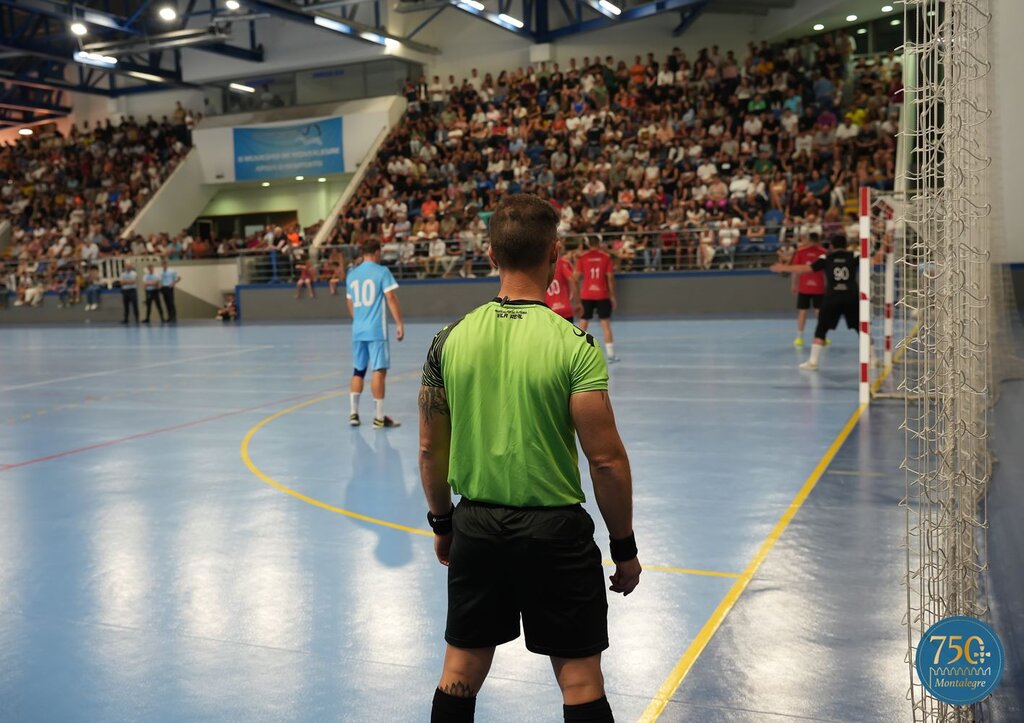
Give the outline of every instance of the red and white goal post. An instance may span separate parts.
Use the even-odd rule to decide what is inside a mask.
[[[868,187],[861,187],[859,194],[859,216],[860,256],[858,273],[860,298],[859,389],[859,404],[869,404],[872,398],[898,397],[899,383],[892,370],[902,357],[901,346],[907,335],[907,323],[896,319],[896,309],[900,295],[904,292],[902,268],[903,251],[906,243],[906,231],[899,194],[877,192]]]

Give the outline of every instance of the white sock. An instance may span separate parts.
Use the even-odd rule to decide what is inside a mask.
[[[823,348],[823,346],[816,343],[812,345],[810,355],[810,362],[814,364],[818,363]]]
[[[606,348],[607,356],[611,358],[612,357],[614,357],[613,344],[612,342],[608,342],[607,344],[606,342]]]
[[[376,414],[375,419],[381,420],[384,419],[384,399],[375,399],[376,410]]]
[[[350,404],[351,414],[358,414],[358,409],[361,393],[356,393],[352,392],[354,393],[350,393]]]

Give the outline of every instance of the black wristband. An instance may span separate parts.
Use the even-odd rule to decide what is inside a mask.
[[[629,561],[637,557],[638,552],[635,539],[635,534],[631,532],[627,538],[619,539],[610,538],[610,551],[612,559],[616,563]]]
[[[453,528],[452,518],[454,510],[454,504],[451,509],[446,515],[438,516],[433,515],[428,508],[427,517],[427,521],[435,535],[446,535],[451,533]]]

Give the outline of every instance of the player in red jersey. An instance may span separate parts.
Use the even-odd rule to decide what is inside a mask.
[[[797,303],[798,315],[797,320],[798,334],[794,341],[794,346],[801,348],[804,344],[803,337],[808,311],[812,307],[817,311],[821,309],[821,304],[825,291],[825,282],[824,271],[811,271],[794,275],[794,286],[797,293]],[[801,237],[791,260],[790,264],[798,266],[809,265],[828,252],[820,245],[820,236],[816,233],[812,233],[805,237]]]
[[[579,302],[578,288],[571,262],[561,255],[556,262],[553,276],[546,293],[545,302],[554,312],[571,322],[574,322],[574,315],[582,315],[582,308]]]
[[[587,242],[588,249],[578,257],[576,268],[576,277],[580,287],[580,295],[582,302],[582,312],[579,327],[586,332],[595,310],[601,323],[608,362],[614,362],[619,360],[614,354],[613,337],[610,320],[613,312],[617,305],[614,282],[614,271],[611,256],[600,248],[601,241],[599,236],[590,236]]]

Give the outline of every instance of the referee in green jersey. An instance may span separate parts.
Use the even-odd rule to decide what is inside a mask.
[[[427,355],[420,393],[420,468],[438,560],[448,567],[448,606],[444,668],[433,701],[431,723],[473,721],[475,700],[491,665],[496,646],[518,638],[521,618],[528,650],[550,657],[563,697],[564,721],[605,723],[614,719],[602,685],[601,654],[608,646],[607,603],[601,553],[594,540],[594,522],[580,504],[585,500],[578,465],[576,435],[588,460],[596,499],[610,534],[611,555],[616,564],[609,589],[627,596],[638,584],[641,571],[632,525],[632,485],[628,460],[611,410],[605,361],[593,338],[549,309],[543,301],[559,255],[558,214],[549,203],[529,194],[505,196],[490,220],[490,258],[502,277],[499,296],[438,332]],[[462,496],[458,506],[453,508],[452,492]]]

